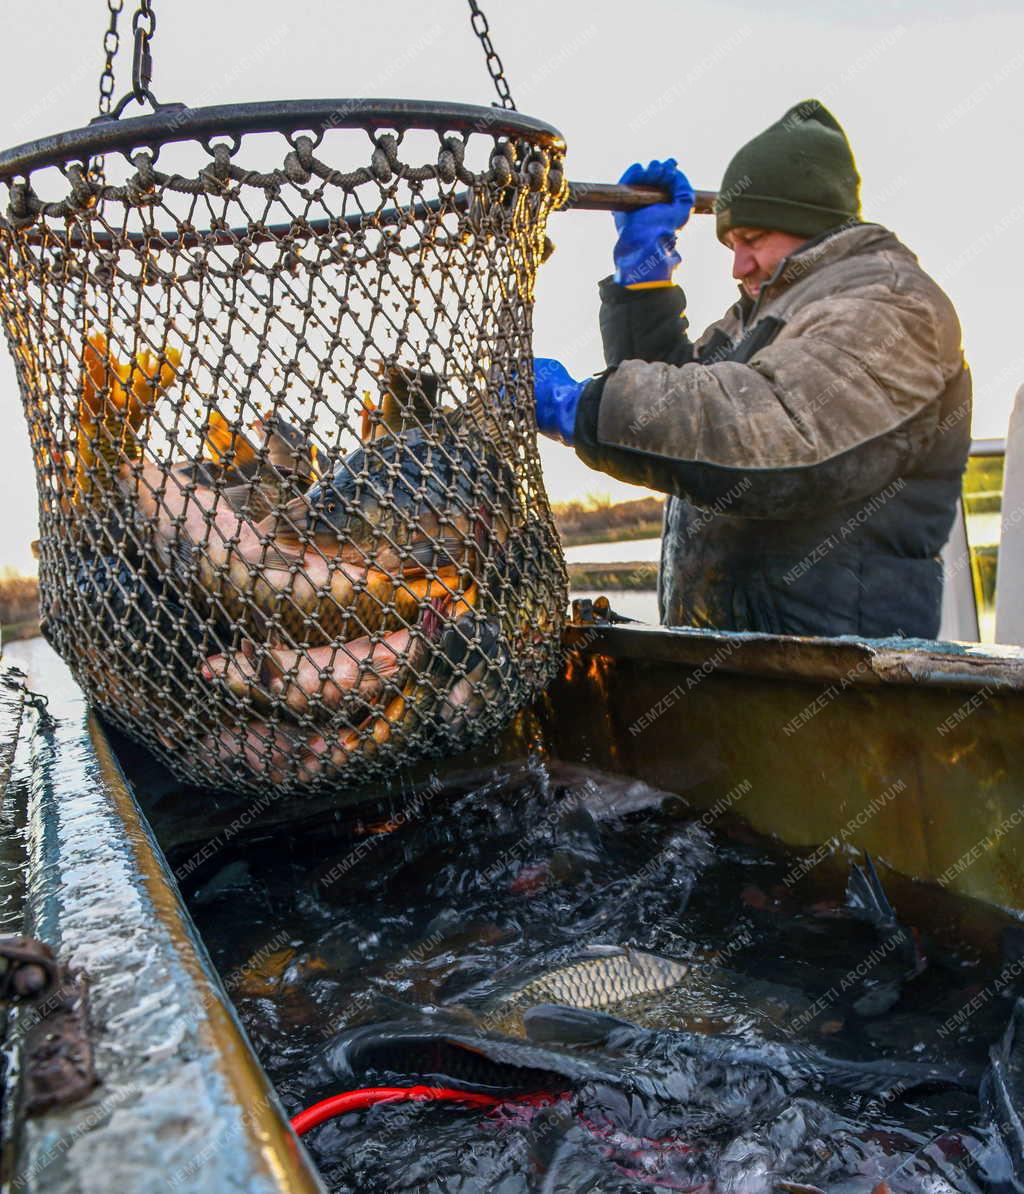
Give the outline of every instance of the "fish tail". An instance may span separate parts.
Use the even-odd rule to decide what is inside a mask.
[[[108,486],[124,456],[123,445],[128,417],[128,397],[123,383],[127,375],[126,369],[110,351],[107,336],[101,332],[87,335],[82,354],[83,367],[78,412],[78,428],[76,442],[75,496],[79,502]]]
[[[862,912],[867,920],[880,932],[888,934],[900,957],[904,961],[909,978],[915,976],[923,970],[927,963],[920,951],[913,933],[898,921],[897,914],[886,893],[870,855],[865,852],[863,867],[853,863],[846,890],[846,907]]]
[[[241,430],[233,426],[214,406],[208,412],[204,437],[204,446],[213,462],[240,468],[250,465],[257,460],[256,450]]]
[[[135,366],[131,375],[130,400],[130,417],[136,427],[146,412],[152,408],[157,398],[167,390],[176,378],[181,359],[181,351],[165,343],[157,356],[145,350],[136,353]]]
[[[820,1076],[826,1081],[857,1093],[874,1094],[881,1092],[890,1095],[906,1093],[925,1087],[954,1088],[977,1091],[981,1080],[981,1073],[974,1067],[965,1066],[959,1070],[922,1063],[883,1060],[859,1062],[822,1057],[811,1063],[811,1076]]]
[[[87,336],[85,346],[82,350],[82,394],[79,409],[79,419],[87,413],[95,420],[103,410],[103,396],[110,387],[110,369],[107,361],[106,338],[102,332],[93,332],[92,336]]]
[[[871,856],[865,852],[863,867],[857,864],[852,865],[846,891],[846,902],[848,907],[863,911],[877,924],[892,923],[896,921],[896,914],[881,882]]]
[[[613,1033],[621,1034],[625,1032],[643,1033],[636,1026],[620,1018],[595,1010],[552,1004],[539,1004],[525,1010],[523,1014],[524,1027],[528,1039],[535,1044],[561,1045],[567,1047],[599,1047],[607,1044]]]
[[[1024,1000],[1018,999],[1003,1038],[990,1049],[990,1063],[984,1074],[980,1088],[980,1101],[1007,1155],[1014,1190],[1024,1189],[1024,1119],[1014,1077],[1019,1065],[1022,1035],[1024,1031]]]

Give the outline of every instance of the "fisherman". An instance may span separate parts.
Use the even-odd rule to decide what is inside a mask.
[[[537,423],[542,432],[572,446],[588,466],[667,494],[659,583],[659,613],[663,624],[786,634],[937,637],[943,572],[939,554],[951,531],[970,442],[971,378],[962,354],[960,325],[951,302],[891,231],[861,219],[858,172],[844,130],[820,101],[808,99],[737,151],[725,172],[715,207],[717,236],[732,252],[740,300],[694,343],[687,337],[686,298],[671,277],[680,260],[674,245],[694,206],[694,190],[673,159],[629,167],[620,182],[663,188],[672,199],[616,216],[615,274],[600,283],[600,319],[607,370],[579,383],[555,360],[535,361]]]

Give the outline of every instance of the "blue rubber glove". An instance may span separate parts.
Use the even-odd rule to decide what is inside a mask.
[[[580,382],[575,381],[559,361],[548,358],[535,358],[533,363],[535,400],[538,431],[569,446],[573,443],[574,428],[578,403],[581,394],[590,379]]]
[[[614,249],[615,281],[624,286],[668,281],[681,260],[675,249],[677,231],[688,222],[695,200],[694,190],[685,175],[678,169],[676,160],[671,158],[664,161],[653,161],[645,168],[639,163],[629,166],[619,181],[623,184],[656,186],[668,190],[672,197],[671,202],[654,204],[628,212],[614,212],[614,218],[619,237]]]

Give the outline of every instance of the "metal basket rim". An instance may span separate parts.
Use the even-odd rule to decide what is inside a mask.
[[[402,130],[419,128],[465,132],[480,131],[494,135],[517,137],[562,153],[566,146],[561,133],[547,122],[506,109],[467,104],[401,99],[347,99],[261,101],[192,108],[182,105],[164,105],[156,112],[126,119],[100,119],[86,126],[41,138],[0,152],[0,181],[8,182],[39,169],[90,159],[95,156],[142,148],[157,148],[170,143],[263,132],[296,132],[315,128],[385,128]]]

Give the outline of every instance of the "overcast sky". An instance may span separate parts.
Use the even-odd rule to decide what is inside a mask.
[[[567,139],[570,178],[613,182],[633,160],[675,156],[698,188],[716,188],[732,152],[796,102],[815,95],[829,105],[847,130],[863,177],[864,217],[888,225],[914,250],[958,306],[976,386],[975,435],[1003,435],[1013,394],[1024,379],[1024,325],[1020,282],[1024,272],[1024,2],[1012,0],[981,4],[948,0],[879,0],[867,6],[839,0],[714,1],[492,0],[484,5],[519,109],[558,126]],[[197,104],[256,99],[367,96],[429,98],[489,104],[493,96],[463,0],[346,4],[333,0],[157,0],[154,89],[159,98]],[[3,3],[5,68],[0,74],[0,124],[5,145],[85,124],[94,113],[106,8],[99,0],[36,0],[32,5]],[[534,343],[536,354],[560,357],[577,377],[601,368],[596,281],[609,272],[614,231],[608,214],[578,212],[555,215],[548,229],[558,248],[539,278]],[[0,363],[0,397],[8,419],[0,450],[0,563],[30,568],[28,543],[35,533],[35,494],[13,367],[5,352]],[[696,332],[721,315],[735,297],[728,254],[715,239],[712,219],[695,216],[679,240],[683,263],[676,277],[688,293],[691,326]],[[639,492],[585,468],[567,448],[542,447],[550,494],[555,501],[597,492],[624,498]],[[116,93],[125,89],[126,52]]]

